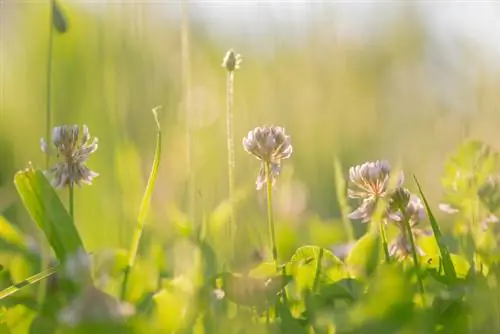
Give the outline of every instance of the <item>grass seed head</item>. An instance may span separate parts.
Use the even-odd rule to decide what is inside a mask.
[[[223,59],[222,65],[227,71],[232,72],[240,68],[240,63],[241,65],[242,58],[240,54],[236,54],[231,48],[226,54]]]

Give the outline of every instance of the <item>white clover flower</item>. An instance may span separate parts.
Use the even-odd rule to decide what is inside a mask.
[[[98,147],[98,141],[97,137],[90,141],[90,134],[86,125],[83,125],[81,138],[78,125],[64,125],[55,127],[52,134],[52,143],[55,149],[55,155],[62,160],[49,170],[53,177],[51,184],[55,187],[60,188],[67,186],[73,187],[75,184],[81,187],[81,183],[87,184],[91,184],[93,180],[99,174],[87,168],[86,163],[92,153],[96,151]],[[47,154],[51,154],[52,150],[44,139],[41,139],[41,149]]]
[[[258,127],[250,131],[243,140],[243,146],[245,150],[263,162],[260,169],[256,183],[257,189],[261,189],[266,182],[265,169],[265,163],[270,163],[272,182],[274,184],[281,170],[281,160],[289,158],[292,155],[293,149],[290,136],[286,135],[284,128],[276,126],[266,127]]]

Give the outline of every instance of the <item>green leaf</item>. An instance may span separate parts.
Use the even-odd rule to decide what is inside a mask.
[[[331,284],[329,284],[320,289],[318,294],[322,300],[331,301],[337,299],[341,299],[351,301],[355,301],[362,295],[363,291],[363,284],[359,281],[355,279],[351,278],[346,278]]]
[[[64,263],[71,256],[75,254],[79,251],[85,251],[82,241],[70,215],[64,207],[61,201],[50,183],[41,171],[29,168],[29,169],[16,173],[14,180],[15,185],[23,203],[32,218],[44,233],[59,260]]]
[[[292,281],[292,276],[288,275],[285,276],[277,274],[276,275],[263,278],[257,278],[240,274],[224,273],[220,275],[223,283],[223,290],[228,300],[241,305],[252,306],[263,306],[270,302],[274,301],[277,297],[277,295],[286,285]]]
[[[434,237],[438,246],[441,259],[442,259],[443,269],[446,276],[451,280],[457,278],[456,273],[449,251],[447,247],[444,243],[442,239],[443,237],[439,226],[434,216],[426,198],[415,175],[414,178],[417,185],[420,195],[424,203],[427,213],[433,232]]]
[[[277,304],[277,313],[281,320],[281,333],[289,333],[298,334],[303,333],[305,334],[309,332],[301,325],[298,319],[295,319],[292,315],[289,308],[284,305],[279,301]]]
[[[370,276],[376,269],[382,258],[382,250],[380,236],[376,231],[370,231],[358,240],[347,257],[346,262],[347,269],[356,277],[363,277]]]
[[[438,256],[424,257],[422,263],[423,267],[437,280],[445,284],[451,285],[466,279],[470,271],[471,267],[466,259],[456,254],[450,254],[450,258],[452,262],[456,275],[455,277],[451,277],[447,275],[444,270],[444,265],[442,259]]]
[[[292,275],[294,278],[294,283],[299,291],[312,290],[317,285],[334,282],[346,277],[348,274],[343,262],[330,251],[316,246],[304,246],[297,249],[297,250],[287,265],[287,273]],[[320,267],[318,269],[318,263],[321,263]],[[317,281],[316,279],[317,275],[319,275]]]
[[[36,283],[41,280],[50,276],[56,273],[57,269],[57,266],[55,266],[43,271],[24,280],[5,289],[1,291],[0,292],[0,300],[1,300],[17,292],[23,288],[27,286],[29,286]]]
[[[144,224],[152,196],[154,186],[159,168],[160,162],[162,143],[162,134],[157,112],[162,107],[155,107],[152,111],[157,128],[157,133],[156,146],[152,168],[139,210],[136,227],[134,231],[129,254],[127,266],[125,270],[123,284],[122,282],[121,297],[122,301],[125,297],[130,272],[135,262],[144,227]]]

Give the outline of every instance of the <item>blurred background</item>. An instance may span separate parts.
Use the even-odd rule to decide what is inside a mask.
[[[500,82],[500,6],[499,2],[449,1],[186,1],[64,1],[58,3],[69,27],[64,34],[54,30],[53,42],[51,107],[53,124],[87,124],[92,135],[99,138],[99,150],[89,159],[89,166],[100,174],[93,184],[77,190],[75,211],[78,228],[89,251],[128,247],[153,158],[155,141],[155,124],[150,109],[161,104],[160,120],[164,135],[160,171],[147,224],[146,238],[155,238],[167,244],[179,236],[181,216],[192,217],[197,225],[228,197],[225,117],[226,73],[220,64],[229,47],[244,56],[241,69],[236,72],[234,109],[237,187],[246,195],[238,205],[238,256],[244,259],[267,246],[265,194],[254,190],[259,162],[243,151],[241,140],[251,128],[266,124],[282,125],[293,139],[293,158],[284,161],[283,173],[277,185],[275,202],[281,257],[288,258],[297,246],[312,243],[325,247],[346,241],[337,200],[333,162],[336,155],[341,161],[345,176],[349,166],[375,159],[388,159],[394,166],[400,164],[407,174],[406,186],[415,190],[412,174],[417,175],[436,210],[441,195],[440,180],[444,158],[465,138],[473,137],[499,148],[500,100],[498,93]],[[47,73],[51,2],[39,0],[0,0],[1,53],[0,72],[0,215],[36,239],[38,232],[21,205],[12,182],[14,173],[32,164],[43,169],[45,158],[40,149],[40,138],[44,137],[47,102]],[[365,228],[360,222],[353,222],[357,235]],[[188,206],[192,186],[194,205]],[[186,139],[190,127],[191,140]]]

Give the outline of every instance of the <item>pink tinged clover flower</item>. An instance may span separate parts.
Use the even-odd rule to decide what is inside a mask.
[[[86,164],[91,154],[97,150],[98,146],[98,139],[94,137],[92,141],[87,125],[83,125],[81,135],[79,125],[64,125],[53,128],[52,139],[53,148],[49,146],[45,139],[41,138],[41,150],[47,154],[52,154],[55,148],[55,154],[61,161],[48,171],[52,176],[52,185],[56,188],[61,188],[66,186],[73,187],[75,184],[79,186],[82,184],[91,184],[93,180],[99,174],[87,168]]]
[[[246,151],[258,159],[262,161],[260,170],[256,182],[256,187],[259,191],[266,183],[265,164],[270,164],[270,168],[272,183],[274,185],[281,170],[281,161],[288,158],[292,155],[293,149],[290,136],[286,135],[284,127],[274,126],[266,126],[262,127],[258,127],[248,132],[247,136],[243,140],[243,146]]]
[[[349,169],[349,178],[348,197],[354,199],[362,199],[361,205],[348,216],[352,219],[360,219],[364,222],[369,222],[375,209],[376,204],[379,199],[388,199],[394,191],[389,187],[391,168],[388,162],[384,160],[378,160],[373,162],[367,162],[361,165],[354,166]],[[394,189],[396,189],[402,186],[404,179],[404,175],[401,171]]]

